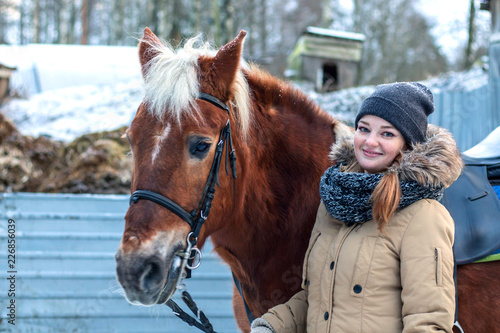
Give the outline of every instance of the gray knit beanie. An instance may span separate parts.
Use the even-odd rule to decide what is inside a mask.
[[[363,101],[355,120],[355,128],[357,129],[359,120],[366,115],[372,115],[377,116],[391,123],[395,128],[399,130],[405,139],[406,143],[410,146],[415,143],[419,143],[425,140],[428,122],[427,117],[434,111],[433,96],[430,90],[422,84],[415,82],[409,83],[400,83],[386,84],[377,86],[375,92]]]

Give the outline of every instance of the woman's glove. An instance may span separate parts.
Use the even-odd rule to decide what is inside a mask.
[[[272,327],[268,321],[262,318],[257,318],[252,322],[251,327],[251,332],[249,333],[275,333],[274,329]]]

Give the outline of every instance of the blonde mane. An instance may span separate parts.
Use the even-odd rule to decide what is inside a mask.
[[[148,105],[149,112],[160,119],[168,112],[175,119],[180,122],[183,115],[199,118],[200,114],[196,100],[201,87],[198,78],[198,57],[203,56],[215,56],[217,51],[211,48],[209,43],[203,42],[199,35],[188,40],[183,47],[175,51],[168,43],[156,44],[151,44],[152,50],[156,55],[148,62],[144,81],[145,95],[144,100]],[[242,131],[243,136],[247,135],[251,120],[248,84],[240,68],[232,88],[234,97],[232,103],[235,117]],[[196,49],[195,45],[202,45]]]

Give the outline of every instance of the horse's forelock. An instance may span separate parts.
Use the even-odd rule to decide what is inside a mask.
[[[200,87],[198,79],[198,59],[202,56],[214,57],[217,51],[210,47],[209,43],[203,42],[201,36],[196,36],[186,41],[185,46],[175,51],[168,43],[158,44],[150,44],[151,50],[155,55],[147,65],[144,81],[145,94],[144,101],[148,106],[148,111],[160,120],[167,112],[179,122],[183,114],[194,117],[201,116],[196,101]],[[248,84],[243,72],[239,70],[232,88],[234,97],[233,108],[236,112],[235,116],[242,131],[243,137],[247,133],[251,123],[249,92]]]
[[[199,56],[203,54],[209,54],[211,50],[205,45],[198,50],[193,47],[194,43],[200,40],[198,36],[187,41],[185,46],[175,51],[170,45],[163,43],[160,45],[151,45],[151,50],[155,55],[147,65],[146,73],[144,77],[145,96],[144,100],[148,105],[148,111],[160,119],[168,112],[179,121],[183,113],[199,113],[195,101],[199,88],[199,84],[197,76],[197,61]]]

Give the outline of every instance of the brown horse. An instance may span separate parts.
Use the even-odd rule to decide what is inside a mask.
[[[303,258],[319,203],[319,178],[332,163],[327,157],[332,143],[351,129],[330,117],[301,92],[252,66],[247,66],[240,60],[245,32],[216,52],[205,46],[195,48],[191,39],[182,49],[174,51],[160,40],[147,28],[139,46],[139,54],[145,85],[145,97],[127,133],[131,145],[134,163],[132,191],[143,190],[154,192],[172,200],[187,212],[196,210],[204,191],[220,138],[229,120],[232,125],[232,139],[237,158],[235,170],[238,177],[234,183],[232,176],[221,172],[210,213],[197,240],[200,248],[210,236],[215,249],[241,283],[244,297],[254,315],[259,317],[272,306],[286,301],[300,289]],[[175,291],[176,253],[186,247],[190,226],[175,213],[150,200],[137,200],[128,210],[123,238],[117,254],[117,277],[132,304],[152,305],[164,301]],[[475,300],[473,304],[466,302],[460,307],[463,327],[475,333],[474,313],[479,301]],[[249,326],[241,298],[234,287],[233,303],[237,321],[242,331],[249,332]],[[459,269],[459,283],[470,288],[477,288],[466,279],[471,279]],[[477,292],[458,287],[464,301]],[[199,98],[201,92],[215,97],[216,103]],[[222,158],[221,169],[230,168],[226,159]],[[229,116],[224,110],[224,103],[230,106]],[[491,313],[493,322],[499,313]],[[500,304],[495,304],[494,310],[500,309]]]

